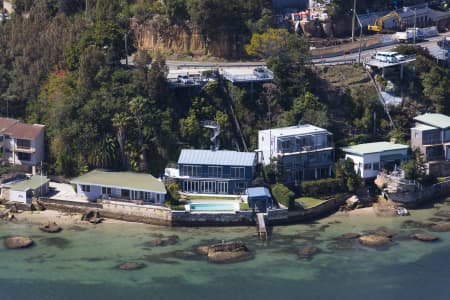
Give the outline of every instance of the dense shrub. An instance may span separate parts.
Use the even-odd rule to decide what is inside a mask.
[[[272,187],[272,194],[279,203],[289,208],[290,209],[294,207],[295,205],[294,196],[295,198],[295,193],[285,186],[286,185],[281,184],[277,184]]]
[[[329,195],[337,193],[342,192],[343,189],[341,184],[341,180],[338,178],[328,178],[324,179],[310,181],[303,181],[301,184],[301,191],[303,195],[316,197],[325,195]]]

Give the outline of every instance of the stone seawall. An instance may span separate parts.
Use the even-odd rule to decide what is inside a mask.
[[[330,199],[326,202],[323,203],[315,207],[306,210],[298,211],[292,211],[288,213],[288,219],[284,219],[272,220],[270,224],[277,225],[281,225],[297,223],[308,221],[323,216],[333,213],[339,209],[339,207],[343,205],[348,197],[348,195],[344,195],[339,197]]]
[[[140,205],[125,203],[119,203],[111,201],[103,200],[101,204],[103,208],[99,211],[101,215],[107,218],[117,219],[127,221],[145,223],[159,225],[172,225],[172,212],[169,208],[161,206]]]
[[[231,213],[226,212],[220,213],[191,213],[183,211],[173,211],[167,207],[155,205],[139,205],[128,203],[103,200],[99,203],[76,202],[44,198],[40,198],[39,201],[45,208],[59,211],[68,212],[84,213],[90,210],[98,210],[102,217],[132,222],[171,226],[252,226],[256,224],[256,214],[252,211],[242,211]],[[345,196],[340,199],[332,199],[316,207],[303,211],[288,212],[288,209],[277,209],[269,211],[265,217],[266,221],[269,226],[274,225],[296,223],[309,220],[336,211],[345,201]]]
[[[180,211],[172,211],[172,224],[180,226],[221,226],[225,225],[230,226],[255,225],[255,216],[253,212],[249,211],[244,211],[233,213],[191,213]]]

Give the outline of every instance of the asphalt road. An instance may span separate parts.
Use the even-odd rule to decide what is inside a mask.
[[[193,69],[233,68],[246,67],[253,67],[265,65],[265,61],[247,61],[225,62],[206,62],[186,60],[181,61],[179,60],[167,60],[166,63],[169,69],[173,72],[176,70]],[[353,59],[358,60],[359,56],[358,52],[353,53],[338,55],[331,57],[316,59],[312,59],[313,63],[318,64],[324,63],[331,64],[335,61],[344,60],[349,60]],[[396,47],[399,44],[390,44],[392,45],[383,46],[361,51],[361,61],[375,54],[376,51],[389,51]],[[431,48],[436,45],[437,41],[446,36],[450,36],[450,32],[447,32],[438,36],[430,38],[423,42],[417,43],[419,45],[426,48]],[[128,65],[133,65],[133,58],[129,57]],[[126,60],[121,60],[124,65]]]
[[[324,63],[330,64],[332,62],[342,60],[352,60],[350,59],[358,60],[359,56],[359,52],[354,52],[356,53],[345,54],[332,57],[317,59],[313,59],[313,63],[317,64]],[[392,45],[383,46],[376,48],[361,51],[361,61],[363,61],[367,58],[371,57],[373,55],[378,51],[390,51],[400,44],[390,44]],[[422,47],[430,49],[438,44],[435,44],[445,36],[450,36],[450,33],[446,33],[438,36],[429,38],[425,41],[416,44]]]

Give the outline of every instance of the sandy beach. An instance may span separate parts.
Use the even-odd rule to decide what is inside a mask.
[[[13,214],[19,223],[27,223],[37,225],[45,224],[54,222],[60,226],[69,225],[86,224],[90,223],[81,220],[82,215],[78,213],[68,213],[51,210],[46,210],[42,211],[25,211],[18,213]],[[124,221],[117,220],[111,219],[106,219],[101,223],[111,224],[124,223]]]

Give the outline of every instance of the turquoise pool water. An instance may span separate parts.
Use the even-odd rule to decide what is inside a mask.
[[[235,204],[233,203],[194,203],[190,204],[190,210],[193,211],[234,211],[235,209]]]

